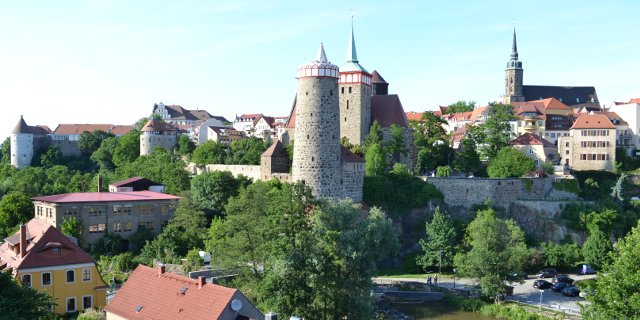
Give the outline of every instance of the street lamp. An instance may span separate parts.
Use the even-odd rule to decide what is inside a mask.
[[[456,270],[457,272],[456,268],[454,268],[452,269],[453,273],[453,286],[454,290],[456,287],[455,276]]]
[[[542,296],[542,295],[544,291],[545,290],[540,289],[539,292],[540,290],[540,297],[539,308],[539,312],[541,312]]]

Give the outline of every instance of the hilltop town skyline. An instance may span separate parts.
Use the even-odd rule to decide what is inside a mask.
[[[317,45],[323,41],[330,61],[339,66],[345,63],[350,25],[350,8],[354,8],[355,35],[361,64],[370,72],[377,70],[390,84],[389,91],[401,95],[406,112],[429,110],[460,100],[475,100],[480,105],[496,100],[504,93],[504,68],[511,50],[511,32],[515,19],[520,57],[525,69],[524,84],[595,86],[601,103],[609,106],[614,100],[625,101],[637,95],[637,84],[631,71],[640,67],[632,55],[638,45],[628,39],[636,27],[629,15],[639,6],[627,0],[605,5],[549,4],[514,7],[495,2],[492,10],[472,4],[406,3],[399,5],[352,3],[330,5],[312,12],[304,6],[279,2],[259,5],[244,3],[222,6],[190,3],[181,7],[141,5],[135,9],[117,2],[97,1],[84,6],[29,7],[18,3],[1,13],[3,29],[8,31],[0,50],[5,77],[0,82],[4,102],[10,106],[0,124],[7,136],[21,115],[31,124],[49,125],[53,130],[60,123],[100,123],[129,124],[150,113],[154,103],[178,104],[190,109],[200,108],[232,120],[235,114],[262,113],[274,116],[287,116],[296,90],[295,72],[297,65],[310,61]],[[28,12],[31,19],[15,20]]]

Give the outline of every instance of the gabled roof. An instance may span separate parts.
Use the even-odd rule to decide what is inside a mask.
[[[626,102],[617,102],[619,101],[614,102],[615,105],[619,105],[634,104],[640,104],[640,98],[633,98]]]
[[[143,132],[150,132],[155,131],[162,132],[173,131],[177,131],[180,129],[172,124],[160,121],[157,120],[152,118],[153,119],[149,119],[145,125],[141,130]]]
[[[261,114],[261,115],[256,118],[253,122],[254,127],[261,119],[264,119],[267,124],[272,128],[275,122],[275,117],[265,116]]]
[[[119,192],[85,192],[69,193],[46,196],[34,197],[31,199],[34,201],[39,201],[55,203],[68,203],[91,202],[106,202],[129,201],[142,201],[165,200],[178,200],[182,198],[180,197],[168,194],[144,190],[145,191]]]
[[[469,125],[465,124],[464,125],[457,129],[451,136],[450,141],[451,143],[460,142],[465,137],[467,133],[468,126]]]
[[[126,134],[134,130],[134,126],[130,125],[113,125],[109,132],[117,136],[125,135]]]
[[[394,124],[404,127],[409,127],[408,122],[403,107],[397,94],[392,94],[390,95],[377,95],[371,96],[371,112],[372,122],[376,119],[381,127],[388,127]]]
[[[200,286],[196,280],[167,272],[161,273],[157,270],[140,264],[104,309],[106,311],[126,319],[188,319],[192,320],[207,319],[219,319],[225,310],[231,310],[230,304],[233,299],[243,299],[242,295],[237,289],[225,287],[209,283]],[[251,306],[243,306],[241,310],[245,310]]]
[[[597,105],[599,103],[595,88],[592,86],[576,87],[564,86],[549,86],[527,85],[523,85],[523,94],[526,101],[538,100],[552,97],[557,99],[568,106],[571,106],[588,103],[593,103]]]
[[[57,128],[54,130],[53,134],[60,135],[77,135],[81,134],[86,131],[91,133],[97,130],[100,130],[108,133],[113,126],[112,124],[59,124]]]
[[[186,120],[191,121],[204,120],[214,118],[224,122],[228,122],[224,117],[211,115],[208,111],[198,109],[194,110],[190,110],[186,109],[179,105],[164,105],[168,112],[171,120]],[[155,105],[154,107],[154,108],[158,105]]]
[[[289,116],[286,122],[284,127],[287,128],[295,128],[296,111],[297,95],[296,96],[295,94],[294,99]]]
[[[378,83],[387,84],[387,83],[384,79],[377,71],[378,70],[374,70],[371,75],[372,76],[371,81],[373,83]]]
[[[341,146],[341,156],[343,161],[349,163],[364,163],[365,161],[363,158],[358,155],[351,152],[350,150],[343,146]]]
[[[482,106],[484,107],[477,107],[473,110],[471,115],[470,120],[474,122],[480,120],[478,119],[481,115],[485,114],[488,108],[487,106]]]
[[[150,186],[155,186],[164,185],[162,184],[143,177],[133,177],[127,179],[110,184],[111,186],[120,187],[124,187],[131,186],[135,184],[138,184],[143,183]]]
[[[602,114],[585,113],[581,113],[576,120],[571,128],[572,129],[616,129],[616,128],[606,115]]]
[[[282,142],[278,140],[276,140],[266,151],[261,154],[261,157],[275,157],[288,158],[288,155]]]
[[[7,263],[7,267],[17,270],[31,268],[47,267],[85,263],[95,263],[95,260],[79,247],[75,242],[52,226],[36,219],[32,219],[26,225],[27,240],[28,244],[25,257],[21,257],[9,248],[9,241],[5,242],[0,245],[0,259]],[[20,235],[18,230],[9,240],[13,243],[19,243]],[[49,250],[53,245],[61,248],[60,253],[54,253]]]
[[[543,138],[534,134],[527,132],[514,139],[510,141],[510,145],[542,145],[545,147],[556,147],[554,144]]]
[[[413,120],[416,121],[420,121],[424,112],[417,112],[411,111],[406,113],[406,117],[409,121]]]
[[[611,111],[597,111],[593,113],[599,114],[603,114],[607,116],[611,122],[615,125],[619,125],[628,126],[628,123],[623,119],[615,112]]]

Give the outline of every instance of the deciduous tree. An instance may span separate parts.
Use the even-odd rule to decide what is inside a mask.
[[[490,177],[495,178],[520,177],[529,172],[535,169],[535,164],[533,160],[527,157],[520,151],[510,147],[503,147],[492,160],[488,166],[487,171]]]
[[[425,269],[432,266],[440,266],[440,262],[443,267],[449,267],[453,265],[453,260],[457,243],[457,236],[455,228],[449,215],[442,213],[439,207],[436,207],[431,223],[426,222],[426,228],[427,234],[424,239],[420,239],[419,243],[423,251],[423,255],[419,256],[417,261],[419,265]]]
[[[53,299],[46,293],[37,291],[32,288],[24,287],[14,280],[10,272],[0,272],[0,316],[4,319],[27,320],[37,319],[40,320],[56,318],[55,314],[51,313],[51,306],[55,305]]]
[[[589,231],[589,235],[586,240],[583,246],[582,250],[584,258],[586,263],[593,265],[597,268],[601,268],[606,265],[609,261],[609,252],[613,249],[610,241],[604,232],[597,228],[591,228]]]

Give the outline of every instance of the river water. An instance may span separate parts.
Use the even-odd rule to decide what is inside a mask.
[[[431,320],[435,319],[442,320],[493,320],[497,318],[484,316],[478,313],[462,311],[457,310],[443,302],[439,301],[434,301],[430,302],[405,304],[393,304],[392,306],[406,314],[414,316],[418,320]]]

